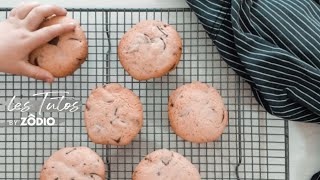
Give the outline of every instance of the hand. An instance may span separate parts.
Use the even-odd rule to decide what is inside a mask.
[[[54,5],[41,5],[38,3],[34,2],[32,3],[24,3],[19,5],[11,11],[7,19],[0,23],[0,71],[2,72],[26,76],[51,83],[54,79],[53,75],[49,72],[37,66],[35,66],[29,63],[29,54],[35,49],[48,42],[52,39],[64,33],[74,30],[76,24],[58,24],[38,29],[40,25],[44,20],[44,19],[53,15],[64,16],[68,13],[65,9]]]

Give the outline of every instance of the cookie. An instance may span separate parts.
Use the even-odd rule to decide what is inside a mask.
[[[182,51],[182,42],[180,37],[176,30],[171,26],[167,24],[160,21],[151,20],[147,20],[139,23],[132,27],[122,38],[119,44],[118,49],[118,53],[120,62],[126,71],[134,78],[138,80],[147,80],[153,78],[157,78],[163,76],[176,67],[180,60]]]
[[[193,82],[193,83],[184,85],[175,90],[171,95],[169,99],[169,103],[168,108],[170,124],[173,130],[177,135],[186,140],[191,142],[198,143],[202,143],[214,141],[220,137],[228,123],[228,114],[226,109],[222,98],[216,89],[206,84],[199,82]]]
[[[180,154],[176,152],[165,149],[161,149],[153,152],[147,155],[138,165],[135,169],[132,176],[132,180],[200,180],[201,178],[199,173],[195,166],[188,160]]]
[[[36,65],[50,72],[53,76],[58,78],[67,76],[72,74],[85,62],[88,52],[88,47],[86,37],[78,22],[68,17],[64,16],[58,16],[50,18],[42,23],[40,27],[41,28],[56,24],[63,23],[70,23],[72,22],[76,24],[76,29],[72,32],[63,34],[53,39],[47,43],[36,49],[31,53],[29,58],[31,64]]]
[[[40,175],[40,180],[93,180],[91,179],[100,180],[104,180],[106,175],[105,174],[105,166],[103,161],[99,155],[89,148],[85,147],[67,147],[57,151],[51,155],[48,160],[46,160],[42,168]]]
[[[143,112],[142,105],[138,96],[137,96],[130,90],[125,88],[118,84],[109,84],[97,88],[93,90],[86,103],[86,108],[84,114],[85,121],[87,130],[89,136],[92,141],[98,144],[123,145],[129,144],[136,136],[142,128],[143,120]]]

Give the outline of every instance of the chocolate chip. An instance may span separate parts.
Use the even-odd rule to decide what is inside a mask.
[[[107,103],[113,103],[115,101],[113,100],[108,100]]]
[[[153,42],[153,39],[150,38],[150,36],[144,33],[144,35],[147,40],[146,44],[147,43],[149,43]],[[139,49],[134,49],[136,50],[131,52],[134,52],[139,51],[137,50]]]
[[[146,157],[143,159],[149,162],[152,162],[152,160]]]
[[[60,178],[57,177],[53,180],[58,180]]]
[[[174,104],[172,103],[169,105],[172,107],[174,107]]]
[[[171,162],[171,158],[167,159],[161,159],[162,163],[166,166]]]
[[[90,177],[94,179],[95,179],[94,176],[98,176],[99,178],[99,175],[95,173],[90,173]]]
[[[90,109],[90,108],[86,103],[86,110],[89,111]]]
[[[157,172],[157,175],[160,176],[161,175],[160,172]]]
[[[117,143],[119,143],[121,141],[121,137],[117,138],[119,139],[112,139]]]
[[[221,123],[222,123],[224,119],[225,115],[224,116],[224,111],[222,117],[220,124]]]
[[[184,117],[189,115],[190,113],[190,111],[186,111],[188,112],[184,112],[184,113],[180,115],[180,117]]]
[[[115,115],[117,115],[118,108],[116,108],[114,114]]]
[[[80,58],[75,58],[79,61],[82,61],[82,59]]]
[[[77,149],[75,148],[73,148],[73,149],[65,153],[67,155]]]
[[[165,33],[163,29],[158,26],[157,25],[158,30],[162,32],[160,33],[163,33],[167,38],[168,36],[169,35]]]
[[[166,44],[163,38],[161,36],[160,38],[162,41],[164,45],[164,51],[166,48]]]
[[[34,64],[35,66],[39,66],[38,59],[38,58],[37,56],[34,60]]]
[[[59,41],[59,36],[56,37],[52,39],[52,40],[48,42],[49,44],[57,46],[57,45]]]

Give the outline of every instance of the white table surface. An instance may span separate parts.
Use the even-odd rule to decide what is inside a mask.
[[[320,169],[320,125],[313,124],[309,124],[290,122],[289,125],[290,152],[290,180],[309,180],[312,175]],[[45,3],[51,3],[59,5],[65,7],[81,7],[86,8],[90,7],[107,8],[169,8],[188,7],[184,0],[118,0],[114,1],[110,0],[67,0],[69,1],[61,0],[54,1],[44,0],[38,0],[38,2]],[[0,7],[13,7],[23,1],[17,0],[9,0],[11,1],[1,2]]]

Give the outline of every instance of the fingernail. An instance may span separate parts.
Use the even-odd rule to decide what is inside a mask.
[[[52,78],[48,78],[47,77],[46,82],[51,83],[52,83],[54,79]]]
[[[73,22],[72,22],[68,24],[74,28],[76,27],[76,24]]]

